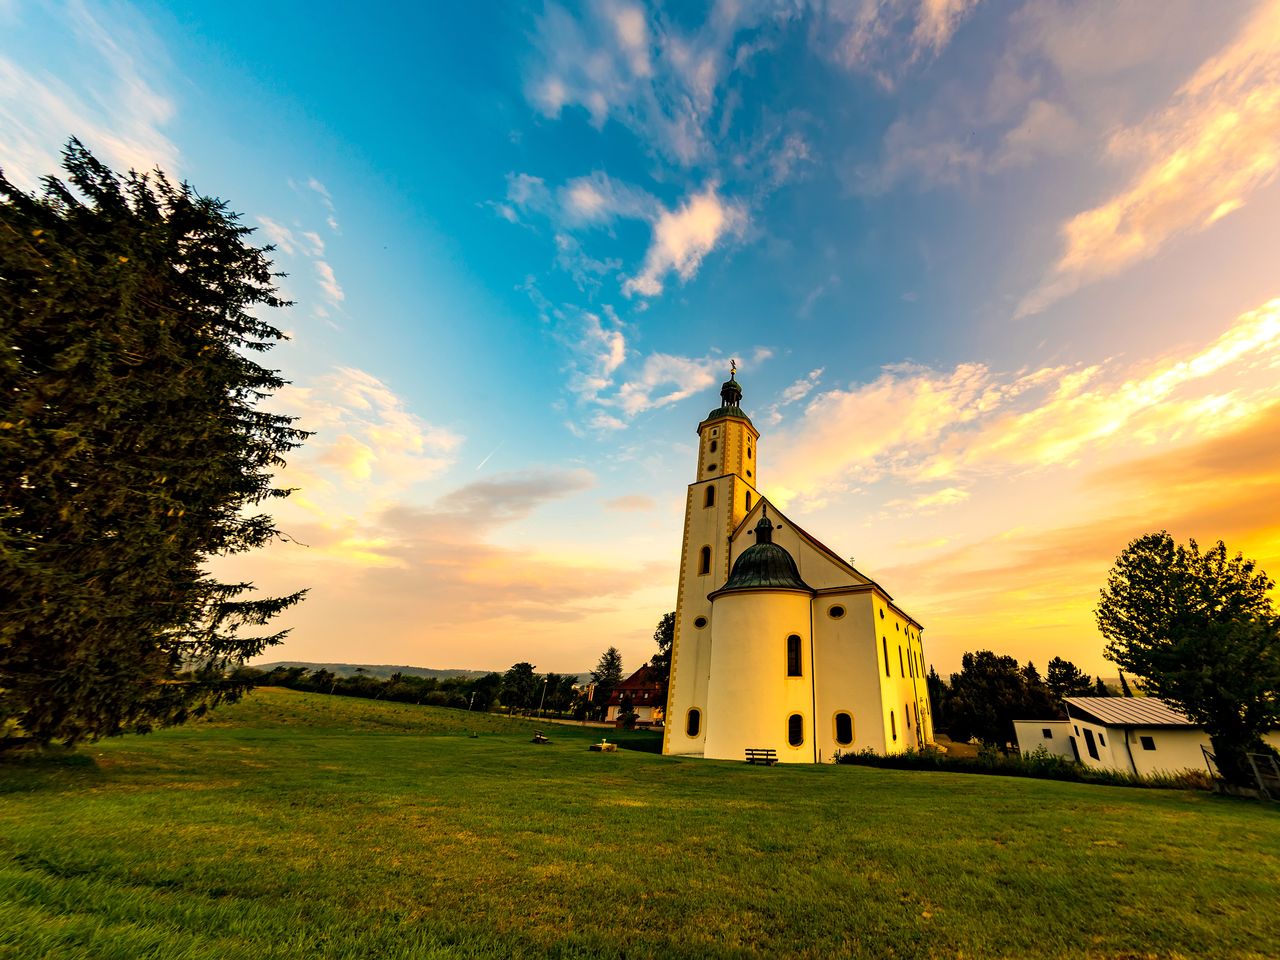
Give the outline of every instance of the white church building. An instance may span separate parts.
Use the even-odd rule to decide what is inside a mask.
[[[815,763],[832,761],[839,751],[897,752],[933,743],[920,624],[897,605],[884,589],[796,524],[759,494],[759,433],[740,405],[742,391],[733,373],[721,390],[722,403],[698,425],[699,447],[694,481],[688,487],[663,753],[742,761],[748,749],[775,749],[780,762]]]

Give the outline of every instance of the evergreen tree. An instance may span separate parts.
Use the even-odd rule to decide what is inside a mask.
[[[1093,695],[1099,697],[1109,697],[1113,695],[1111,691],[1099,675],[1095,680]]]
[[[1093,693],[1094,685],[1090,678],[1073,663],[1056,656],[1049,663],[1047,668],[1046,683],[1058,710],[1065,712],[1063,702],[1065,698],[1087,696]]]
[[[1119,674],[1119,680],[1123,697],[1132,697],[1134,696],[1122,671]]]
[[[596,686],[594,704],[601,707],[607,703],[613,691],[623,681],[623,667],[621,655],[616,647],[610,646],[602,655],[596,666],[591,672],[592,681]]]
[[[279,535],[271,517],[253,508],[290,492],[273,486],[272,473],[306,434],[261,406],[285,381],[251,359],[284,335],[257,315],[263,307],[279,307],[268,251],[246,243],[249,230],[221,203],[159,174],[116,176],[73,139],[63,154],[68,183],[47,177],[42,193],[27,194],[0,176],[0,517],[0,727],[7,718],[35,742],[73,742],[178,723],[242,694],[252,681],[233,668],[283,638],[284,632],[254,634],[304,594],[251,599],[252,583],[221,583],[206,570],[209,558],[258,548]]]
[[[948,716],[948,700],[949,692],[945,682],[931,665],[926,680],[927,688],[935,730],[948,730],[947,722]]]
[[[1246,753],[1263,750],[1262,734],[1280,724],[1280,622],[1268,594],[1274,583],[1239,553],[1231,558],[1222,540],[1203,553],[1194,539],[1184,547],[1164,531],[1133,540],[1117,558],[1095,611],[1108,658],[1143,681],[1146,692],[1176,705],[1209,734],[1219,771],[1230,783],[1247,784],[1251,779]]]
[[[983,742],[1003,747],[1016,739],[1013,723],[1014,719],[1051,719],[1057,716],[1050,694],[1032,664],[1020,669],[1016,659],[1010,656],[998,656],[989,650],[963,654],[961,671],[951,676],[947,701],[948,734],[954,739],[963,741],[975,737]]]

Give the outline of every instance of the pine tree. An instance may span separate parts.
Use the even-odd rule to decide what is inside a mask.
[[[41,194],[27,194],[0,176],[0,494],[0,715],[37,743],[78,741],[177,723],[242,694],[252,681],[226,671],[281,640],[285,632],[251,635],[304,594],[255,600],[250,583],[220,583],[205,568],[209,558],[254,549],[279,536],[271,517],[253,508],[290,492],[273,486],[271,473],[307,434],[260,406],[285,381],[250,358],[284,336],[254,312],[280,306],[268,253],[245,242],[250,231],[219,201],[171,183],[161,174],[116,176],[73,139],[63,154],[68,183],[47,177]]]
[[[1133,697],[1133,694],[1125,677],[1121,670],[1119,673],[1119,680],[1123,697]]]

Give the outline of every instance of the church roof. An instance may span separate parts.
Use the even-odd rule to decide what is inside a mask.
[[[785,589],[812,592],[811,588],[801,579],[794,559],[785,548],[772,542],[773,524],[763,515],[756,527],[757,542],[742,553],[735,562],[725,585],[711,596],[730,591],[761,589]]]

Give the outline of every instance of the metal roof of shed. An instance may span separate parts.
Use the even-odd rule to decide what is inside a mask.
[[[1161,699],[1153,697],[1068,697],[1063,699],[1068,707],[1068,713],[1088,718],[1107,726],[1146,727],[1197,726],[1186,715]]]

